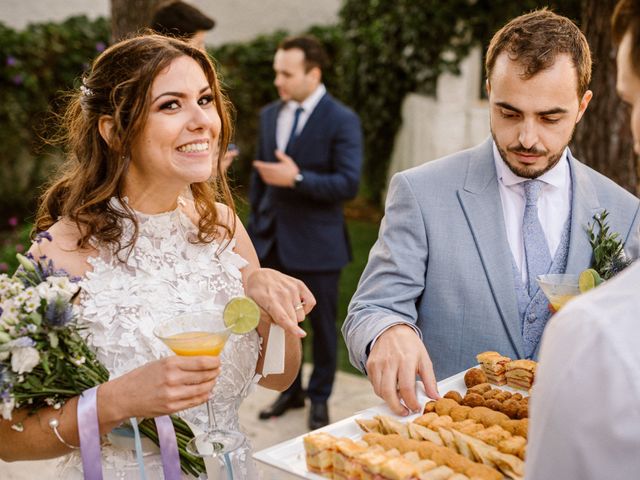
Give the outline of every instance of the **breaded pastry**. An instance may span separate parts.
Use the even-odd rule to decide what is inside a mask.
[[[472,368],[467,371],[464,376],[464,381],[467,388],[473,387],[479,384],[486,383],[487,381],[487,376],[481,368]]]
[[[462,401],[462,395],[457,391],[453,390],[448,392],[442,397],[444,398],[451,399],[455,401],[456,403],[460,404]]]

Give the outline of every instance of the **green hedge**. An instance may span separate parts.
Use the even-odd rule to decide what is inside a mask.
[[[456,71],[459,61],[474,44],[486,45],[493,32],[508,19],[544,3],[533,0],[515,2],[508,0],[397,0],[393,2],[377,0],[345,0],[338,26],[312,27],[309,32],[319,37],[326,47],[332,62],[323,75],[329,91],[360,114],[365,134],[365,158],[362,196],[378,203],[386,181],[386,174],[395,136],[401,123],[400,108],[404,96],[411,91],[433,94],[438,76],[444,71]],[[47,111],[55,110],[60,91],[78,86],[78,79],[95,55],[105,48],[109,35],[109,22],[104,18],[92,20],[80,15],[62,22],[30,25],[25,30],[16,31],[0,23],[0,190],[0,219],[15,216],[22,218],[32,212],[38,189],[59,160],[59,152],[45,146],[40,137],[47,135],[44,121]],[[246,188],[257,135],[258,109],[278,97],[273,84],[272,58],[277,45],[287,32],[279,31],[248,42],[231,44],[209,50],[219,65],[224,84],[236,108],[237,116],[235,141],[241,148],[240,159],[234,163],[232,175],[238,187]],[[551,2],[557,11],[573,18],[579,17],[580,0]]]
[[[47,136],[47,113],[56,108],[56,99],[61,91],[70,89],[76,80],[87,68],[92,58],[106,47],[110,29],[108,21],[104,18],[93,21],[82,16],[70,18],[62,23],[48,23],[34,24],[21,31],[15,31],[0,22],[0,116],[0,218],[23,217],[32,211],[39,188],[56,164],[56,152],[46,147],[42,139]]]

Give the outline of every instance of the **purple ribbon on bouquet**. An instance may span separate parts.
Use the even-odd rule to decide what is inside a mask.
[[[84,476],[85,480],[102,480],[103,476],[101,463],[100,436],[97,408],[97,386],[83,392],[79,399],[77,409],[77,420]],[[180,462],[176,436],[172,421],[168,415],[155,418],[160,446],[164,475],[166,480],[181,480]]]
[[[77,420],[84,477],[87,480],[103,480],[101,461],[99,425],[97,411],[97,386],[84,391],[81,395],[78,402],[77,411]]]
[[[172,421],[169,416],[162,416],[154,418],[158,434],[165,480],[181,480],[181,475],[180,462],[176,436]]]

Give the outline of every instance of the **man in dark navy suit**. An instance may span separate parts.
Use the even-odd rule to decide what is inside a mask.
[[[326,425],[329,420],[327,400],[331,393],[336,368],[337,346],[336,316],[340,270],[352,259],[343,213],[343,202],[357,196],[362,159],[362,133],[357,115],[327,93],[322,81],[322,69],[327,65],[327,57],[320,43],[313,37],[301,36],[286,39],[280,44],[274,58],[275,83],[280,99],[261,110],[259,143],[251,181],[250,198],[251,209],[248,230],[263,267],[274,268],[302,280],[314,294],[318,304],[309,316],[313,333],[313,354],[314,368],[306,391],[311,403],[309,427],[313,429]],[[300,373],[295,381],[271,406],[260,413],[261,419],[282,415],[287,409],[303,407],[305,398]]]

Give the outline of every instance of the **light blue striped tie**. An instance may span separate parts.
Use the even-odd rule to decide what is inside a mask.
[[[524,183],[525,200],[526,202],[523,219],[523,236],[527,270],[528,274],[528,287],[529,297],[533,298],[538,290],[538,286],[536,280],[537,276],[548,273],[552,260],[546,238],[539,219],[538,214],[537,202],[542,188],[545,183],[540,180],[529,180]]]

